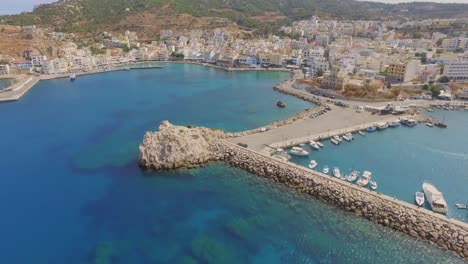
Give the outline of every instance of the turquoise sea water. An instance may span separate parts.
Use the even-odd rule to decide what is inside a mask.
[[[11,79],[0,79],[0,90],[4,89],[8,87],[14,83],[15,81]]]
[[[342,173],[349,173],[354,170],[363,171],[368,170],[373,173],[372,179],[378,182],[378,191],[413,204],[415,191],[422,191],[422,182],[427,181],[433,184],[442,192],[449,206],[448,216],[468,222],[468,210],[460,210],[455,207],[455,203],[468,203],[468,135],[468,111],[460,111],[438,111],[431,114],[441,119],[444,118],[448,125],[447,129],[431,128],[423,124],[411,128],[402,126],[397,128],[387,128],[386,130],[369,133],[364,137],[358,134],[353,135],[355,139],[350,143],[344,142],[336,147],[329,140],[325,141],[325,148],[319,151],[311,151],[311,155],[307,158],[300,158],[294,157],[293,161],[306,167],[311,159],[315,159],[320,165],[316,168],[321,171],[326,164],[331,168],[339,167]],[[426,202],[425,208],[431,208]]]
[[[116,72],[80,77],[72,83],[66,79],[41,82],[19,101],[0,105],[0,143],[0,209],[0,263],[48,263],[339,263],[461,263],[461,260],[428,245],[340,211],[249,173],[219,163],[198,169],[156,173],[142,171],[136,165],[137,147],[145,131],[156,129],[161,120],[168,119],[177,124],[205,125],[235,131],[257,127],[288,116],[312,105],[274,92],[270,87],[289,76],[283,73],[233,73],[191,65],[167,65],[164,69]],[[278,109],[274,106],[279,99],[288,103],[287,109]]]

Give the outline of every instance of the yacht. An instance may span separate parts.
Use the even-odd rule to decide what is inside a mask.
[[[362,131],[357,132],[362,136],[366,136],[366,134]]]
[[[378,186],[377,184],[378,183],[374,181],[370,181],[370,186],[372,190],[376,190]]]
[[[329,167],[328,166],[324,166],[324,169],[323,167],[322,171],[324,174],[328,174],[329,172]]]
[[[425,202],[424,193],[420,192],[416,192],[415,195],[415,199],[416,203],[419,207],[423,206],[424,202]]]
[[[359,185],[357,186],[363,187],[367,185],[371,179],[371,177],[372,173],[368,171],[364,171],[362,177],[358,180],[357,184]]]
[[[367,132],[372,132],[376,131],[377,128],[374,126],[370,126],[367,128]]]
[[[300,147],[294,147],[290,150],[290,154],[298,156],[305,156],[309,155],[309,152],[305,150]]]
[[[388,128],[388,124],[386,123],[381,123],[377,124],[377,130],[383,130],[387,128]]]
[[[391,121],[393,122],[389,122],[388,125],[390,127],[395,128],[393,127],[398,127],[400,124],[400,122],[396,121]]]
[[[341,143],[334,138],[332,138],[330,139],[333,144],[338,145]]]
[[[318,164],[315,160],[311,160],[308,166],[310,169],[315,169],[316,168]]]
[[[427,182],[423,182],[423,187],[424,193],[433,211],[439,213],[446,214],[448,211],[448,207],[442,193],[436,189],[436,187],[431,184]]]
[[[310,141],[309,146],[314,149],[319,150],[320,148],[321,147],[317,144],[318,143],[314,141]]]
[[[341,176],[341,174],[339,168],[335,167],[333,170],[333,174],[336,178],[340,178]]]
[[[359,176],[359,172],[357,171],[353,171],[349,176],[348,174],[347,181],[352,182],[354,182]]]

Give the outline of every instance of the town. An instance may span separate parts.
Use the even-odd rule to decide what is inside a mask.
[[[49,46],[45,52],[41,52],[33,47],[23,51],[23,58],[0,53],[0,76],[5,79],[24,75],[65,76],[72,73],[76,74],[112,70],[133,63],[155,61],[180,61],[201,63],[231,69],[301,69],[304,75],[303,84],[316,88],[314,92],[331,97],[338,97],[342,96],[373,99],[391,98],[397,96],[403,97],[403,89],[408,88],[406,96],[422,99],[430,99],[434,97],[441,99],[468,99],[468,88],[462,84],[468,81],[468,32],[450,31],[450,35],[439,32],[410,33],[404,34],[404,28],[438,26],[443,28],[468,24],[468,19],[442,19],[400,23],[396,21],[349,21],[323,20],[314,16],[310,20],[298,21],[289,26],[282,27],[277,35],[270,35],[266,38],[235,38],[237,34],[219,29],[211,30],[174,31],[170,29],[160,31],[155,41],[140,42],[136,32],[127,31],[119,35],[103,32],[99,34],[102,41],[85,47],[74,42],[74,34],[57,32],[32,26],[18,26],[14,30],[19,31],[32,38],[40,33],[58,44]]]

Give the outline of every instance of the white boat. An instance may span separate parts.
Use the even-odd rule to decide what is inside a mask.
[[[347,141],[349,142],[353,139],[351,137],[350,139],[347,135],[343,135],[342,138]]]
[[[325,166],[322,171],[324,174],[328,174],[329,172],[329,167],[327,166]]]
[[[311,160],[308,166],[310,169],[315,169],[316,168],[318,164],[315,160]]]
[[[388,125],[390,127],[395,128],[393,127],[398,127],[400,124],[400,122],[398,121],[391,121],[393,122],[389,122]]]
[[[358,131],[358,133],[362,136],[366,136],[366,134],[362,131]]]
[[[423,206],[424,202],[425,202],[424,193],[420,192],[416,192],[415,195],[415,199],[416,203],[419,207]]]
[[[291,157],[288,153],[281,148],[278,148],[272,155],[272,157],[279,159],[283,161],[287,161],[292,158]]]
[[[351,140],[353,140],[354,139],[352,133],[346,133],[345,135]]]
[[[354,182],[359,176],[359,172],[357,171],[353,171],[349,176],[348,174],[347,181],[352,182]]]
[[[325,147],[324,146],[324,144],[320,143],[322,142],[316,141],[316,144],[321,148]]]
[[[305,156],[309,155],[309,152],[305,150],[300,147],[294,147],[290,150],[290,154],[298,156]]]
[[[426,109],[427,112],[434,112],[434,110],[430,108]]]
[[[333,144],[338,145],[340,144],[340,142],[334,138],[332,138],[330,139]]]
[[[357,186],[364,187],[368,184],[371,179],[371,177],[372,173],[368,171],[364,171],[362,177],[358,180],[357,184],[359,185]]]
[[[434,124],[431,122],[429,122],[425,124],[429,127],[434,127]]]
[[[388,128],[388,124],[386,123],[378,123],[377,126],[377,130],[383,130],[387,128]]]
[[[74,73],[73,72],[70,76],[70,80],[73,81],[76,79],[76,74]]]
[[[464,204],[456,203],[455,206],[459,209],[468,209],[468,204]]]
[[[374,181],[370,181],[370,186],[372,190],[376,190],[378,186],[377,184],[378,183]]]
[[[314,149],[317,150],[321,149],[319,148],[321,147],[317,144],[318,143],[314,141],[310,141],[309,146]]]
[[[341,176],[341,174],[339,168],[335,167],[333,170],[333,174],[336,178],[340,178]]]
[[[341,180],[346,181],[348,176],[347,174],[342,174],[340,178]]]
[[[448,207],[442,193],[436,189],[433,185],[427,182],[423,182],[423,187],[424,193],[433,211],[436,212],[440,213],[445,214],[448,212]]]
[[[341,136],[337,135],[336,134],[334,138],[337,140],[337,141],[341,143],[343,140]]]

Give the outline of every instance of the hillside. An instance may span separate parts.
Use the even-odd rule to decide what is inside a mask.
[[[56,3],[40,5],[33,12],[7,16],[0,16],[0,23],[17,25],[22,24],[33,24],[52,27],[59,31],[92,32],[99,30],[117,31],[124,29],[136,30],[152,34],[163,28],[202,28],[223,27],[234,24],[240,27],[251,29],[255,29],[260,32],[271,30],[281,24],[310,17],[315,14],[325,18],[356,19],[374,19],[397,18],[409,19],[422,18],[439,18],[460,17],[468,15],[468,4],[409,3],[394,5],[371,2],[364,2],[353,0],[211,0],[62,0]],[[402,10],[411,10],[403,13]]]

